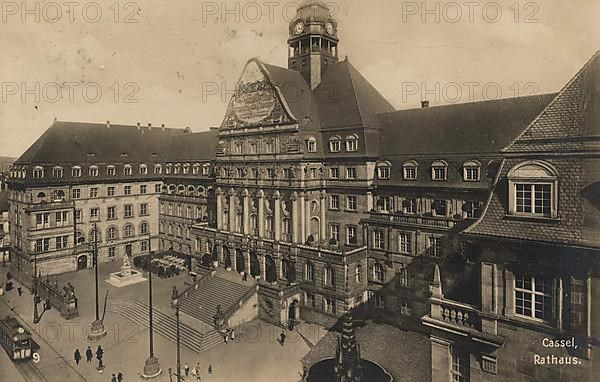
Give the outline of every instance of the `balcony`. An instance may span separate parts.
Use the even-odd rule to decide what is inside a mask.
[[[381,221],[418,226],[423,226],[435,228],[450,229],[454,228],[457,223],[461,221],[461,220],[450,217],[421,216],[417,215],[396,214],[392,213],[370,212],[370,220]]]
[[[28,204],[24,211],[28,212],[43,211],[49,210],[66,209],[71,209],[75,207],[75,202],[71,200],[67,201],[68,200],[60,200],[62,201],[42,202],[34,204]]]
[[[161,193],[159,197],[160,201],[166,201],[177,202],[197,204],[205,204],[207,197],[205,196],[195,196],[179,194],[173,194]]]

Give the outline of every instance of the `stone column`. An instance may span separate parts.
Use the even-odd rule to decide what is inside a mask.
[[[243,233],[247,235],[250,234],[249,219],[249,194],[248,189],[244,189],[242,193],[243,201],[243,220],[242,225],[243,225],[242,229]]]
[[[221,230],[223,225],[222,218],[223,220],[223,213],[222,198],[223,192],[221,188],[219,186],[216,191],[216,203],[217,225],[217,229]]]
[[[281,219],[281,197],[279,191],[275,191],[273,196],[274,198],[274,237],[275,241],[281,241],[281,230],[282,226]]]
[[[234,271],[238,270],[237,269],[237,249],[233,247],[232,248],[230,254],[231,265],[231,269]]]
[[[265,191],[261,190],[258,193],[258,223],[257,221],[258,227],[258,235],[260,238],[264,238],[265,234],[265,214],[264,207],[265,209],[264,202],[264,192]]]
[[[299,215],[299,223],[300,235],[299,242],[303,244],[306,239],[306,224],[305,226],[306,219],[305,215],[306,211],[305,204],[305,196],[304,192],[300,192],[299,197],[298,205]]]
[[[305,242],[308,236],[311,232],[310,220],[311,218],[311,199],[309,195],[305,203],[305,215],[304,224],[306,228],[305,229],[305,235],[303,239]]]
[[[327,236],[326,221],[326,195],[325,191],[322,191],[320,195],[320,240],[325,240]]]
[[[245,271],[249,276],[250,274],[251,267],[250,256],[250,251],[246,250],[243,254],[244,255],[245,265]]]
[[[298,243],[298,196],[297,192],[293,192],[291,197],[292,203],[292,233],[291,231],[292,238],[292,242],[294,243]]]
[[[258,257],[260,265],[260,276],[261,280],[266,281],[266,262],[265,255],[263,254],[258,255]]]
[[[236,226],[235,228],[236,206],[236,196],[235,191],[232,187],[229,192],[229,232],[235,232]]]

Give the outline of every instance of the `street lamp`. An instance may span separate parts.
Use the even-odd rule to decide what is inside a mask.
[[[179,296],[176,287],[173,287],[173,291],[171,305],[175,309],[176,313],[176,377],[177,377],[176,381],[179,382],[181,381],[181,376],[180,353],[180,315],[179,311],[180,307],[179,302]]]
[[[151,239],[149,236],[148,245],[149,254],[148,257],[148,275],[149,283],[148,281],[149,289],[149,355],[148,359],[146,359],[142,377],[146,379],[150,379],[156,377],[162,373],[159,365],[158,358],[154,356],[153,337],[153,309],[152,286],[152,272],[150,267],[153,254],[151,250]]]
[[[34,255],[34,265],[33,288],[33,323],[35,324],[39,323],[40,319],[40,316],[38,310],[38,304],[40,300],[38,292],[38,282],[37,259],[37,251]]]
[[[108,334],[99,315],[99,286],[98,263],[98,248],[97,243],[98,235],[97,226],[95,222],[93,231],[94,233],[94,239],[92,247],[93,263],[95,270],[95,321],[92,322],[91,327],[90,333],[88,335],[88,340],[96,340],[102,338]]]

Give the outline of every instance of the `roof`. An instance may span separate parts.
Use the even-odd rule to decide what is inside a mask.
[[[169,144],[170,150],[167,159],[169,161],[189,161],[204,160],[209,161],[214,159],[216,155],[217,132],[211,129],[210,131],[194,133],[178,134],[172,136]]]
[[[376,114],[390,112],[395,109],[358,71],[349,61],[345,60],[328,66],[323,75],[321,82],[314,91],[315,102],[317,103],[322,129],[328,129],[363,126],[368,127],[379,127],[379,120]]]
[[[600,127],[598,123],[600,115],[600,54],[597,53],[555,98],[551,104],[530,125],[517,139],[504,150],[509,155],[503,165],[491,196],[481,218],[464,232],[470,235],[562,244],[571,246],[600,247],[600,197]],[[558,218],[550,222],[522,219],[514,219],[507,216],[508,208],[508,184],[507,175],[511,168],[529,159],[539,159],[554,167],[558,177]]]
[[[75,163],[114,163],[127,162],[131,163],[147,161],[151,159],[161,161],[169,160],[169,156],[173,151],[171,147],[172,137],[178,135],[184,135],[189,136],[185,129],[154,128],[120,125],[112,125],[93,123],[55,121],[17,160],[14,164]]]
[[[393,156],[399,154],[427,154],[498,153],[515,139],[544,109],[555,98],[556,94],[541,95],[440,106],[428,108],[404,110],[380,115],[381,127],[381,141],[380,148],[382,156]]]

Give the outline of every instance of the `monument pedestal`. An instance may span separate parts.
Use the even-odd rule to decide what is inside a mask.
[[[141,377],[145,379],[151,379],[156,377],[162,374],[162,370],[160,368],[158,360],[156,357],[149,357],[145,362],[144,370],[142,375],[141,373]]]
[[[105,328],[104,327],[102,320],[97,320],[93,322],[92,323],[90,331],[88,335],[88,340],[93,341],[100,339],[106,336],[107,332]]]
[[[128,256],[125,256],[120,272],[116,272],[110,273],[110,278],[106,280],[107,283],[116,287],[122,287],[142,282],[146,280],[141,272],[133,269],[132,268],[129,261]]]

